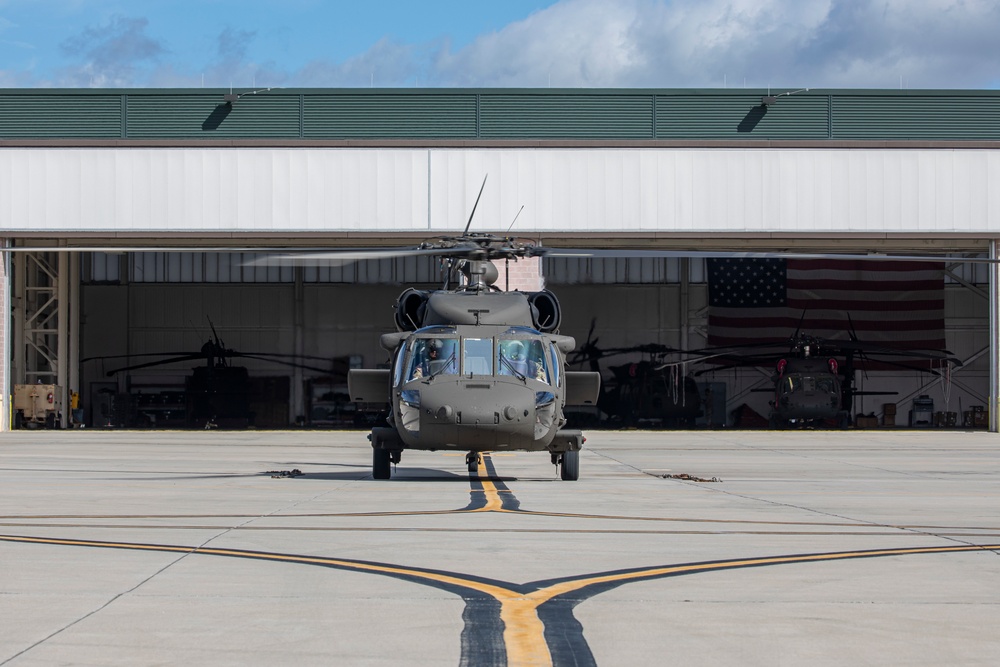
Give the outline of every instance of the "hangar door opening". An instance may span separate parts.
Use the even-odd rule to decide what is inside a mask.
[[[751,259],[727,278],[713,259],[545,258],[546,283],[563,303],[563,332],[577,337],[578,351],[571,359],[577,368],[601,371],[603,382],[601,405],[580,418],[599,426],[632,428],[713,427],[854,427],[986,428],[990,388],[989,270],[986,265],[948,261],[890,266],[875,263],[861,267],[808,265],[805,261],[761,260],[774,263],[769,274]],[[838,419],[775,419],[777,364],[796,354],[789,342],[797,336],[819,339],[826,364],[833,363],[842,405]],[[678,354],[673,351],[705,349],[716,351],[698,355]]]
[[[86,254],[81,267],[81,394],[85,423],[91,427],[140,428],[262,428],[367,426],[378,414],[362,410],[347,400],[346,374],[349,367],[383,367],[388,357],[378,344],[379,334],[393,330],[393,305],[403,285],[437,286],[437,266],[427,257],[299,268],[252,266],[252,253],[180,253]]]

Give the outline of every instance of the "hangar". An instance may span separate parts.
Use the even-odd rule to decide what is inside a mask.
[[[930,375],[902,369],[864,372],[867,389],[892,393],[859,396],[853,411],[878,416],[890,400],[905,414],[915,400],[946,413],[982,412],[997,431],[998,331],[997,265],[963,263],[967,257],[998,257],[1000,216],[1000,91],[459,89],[9,90],[0,95],[0,228],[3,245],[3,429],[12,426],[14,387],[36,383],[58,386],[61,425],[164,427],[191,424],[191,374],[207,354],[235,351],[257,427],[323,426],[354,417],[337,397],[342,368],[383,364],[377,334],[392,329],[394,303],[403,286],[437,284],[434,261],[401,258],[309,267],[254,265],[257,254],[280,248],[403,246],[463,230],[484,177],[489,178],[473,222],[475,229],[531,238],[544,245],[587,248],[889,253],[941,255],[938,339],[964,364],[952,372]],[[537,260],[500,271],[511,288],[551,287],[563,302],[563,332],[607,351],[624,351],[613,363],[636,363],[652,345],[701,348],[710,337],[709,267],[702,258],[621,257]],[[766,413],[766,395],[752,393],[766,374],[761,370],[715,369],[697,376],[700,390],[711,390],[713,410],[698,423],[733,427],[737,408]],[[171,352],[175,363],[151,365]]]

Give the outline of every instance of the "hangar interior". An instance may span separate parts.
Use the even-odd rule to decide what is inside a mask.
[[[606,390],[657,401],[619,403],[615,414],[592,408],[573,414],[578,425],[620,427],[755,427],[767,423],[771,368],[675,364],[643,380],[641,370],[665,361],[657,346],[695,350],[709,345],[710,280],[702,249],[940,255],[943,342],[961,365],[931,373],[899,368],[858,369],[852,414],[906,427],[910,409],[935,413],[917,426],[997,428],[997,265],[962,263],[962,257],[995,257],[1000,197],[988,184],[1000,165],[999,94],[967,90],[959,105],[944,92],[814,91],[772,102],[744,91],[284,91],[232,105],[220,91],[13,91],[0,102],[0,190],[8,204],[0,214],[4,248],[5,426],[17,426],[11,391],[18,385],[43,383],[61,388],[62,426],[164,428],[205,426],[266,428],[359,426],[379,417],[346,401],[345,369],[386,364],[377,336],[393,328],[393,306],[404,287],[437,287],[439,267],[431,258],[372,260],[304,267],[253,265],[253,258],[269,249],[409,246],[436,235],[460,232],[485,174],[489,180],[474,222],[484,230],[519,235],[547,245],[598,249],[691,251],[692,257],[545,259],[529,272],[517,270],[511,288],[552,288],[563,306],[561,332],[577,338],[577,367],[601,369]],[[196,368],[222,355],[251,417],[233,419],[193,414]],[[657,392],[686,407],[684,420],[674,419]],[[844,337],[852,334],[849,308],[844,308]],[[690,381],[698,388],[694,397],[676,389]]]

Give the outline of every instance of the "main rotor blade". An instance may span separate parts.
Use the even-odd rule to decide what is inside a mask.
[[[96,356],[80,359],[81,363],[90,361],[115,359],[124,358],[160,356],[174,356],[174,357],[190,355],[200,355],[204,357],[204,353],[191,351],[173,351],[171,352],[161,352],[139,353],[111,355]]]
[[[285,360],[268,358],[251,354],[235,354],[231,356],[238,358],[253,359],[259,361],[277,364],[295,368],[300,368],[314,371],[325,374],[330,374],[331,368],[321,368]]]
[[[958,257],[931,255],[898,255],[847,253],[807,253],[791,251],[741,251],[711,250],[707,251],[685,250],[613,249],[589,249],[557,248],[545,246],[545,257],[590,258],[674,258],[707,259],[727,258],[740,259],[837,259],[844,260],[964,263],[998,264],[1000,259],[984,257]]]
[[[450,248],[427,248],[415,247],[352,249],[348,250],[313,251],[286,253],[277,253],[262,255],[244,263],[245,266],[269,267],[274,266],[301,266],[336,265],[365,260],[393,259],[403,257],[426,256],[452,256],[461,257],[471,255],[477,248],[470,245],[462,245]]]
[[[120,372],[140,369],[187,361],[205,361],[206,355],[201,353],[150,362],[123,367],[111,370],[106,372],[106,376],[110,377]]]

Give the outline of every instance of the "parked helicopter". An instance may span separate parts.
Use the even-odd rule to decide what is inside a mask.
[[[251,385],[249,373],[246,367],[234,365],[232,359],[251,359],[311,370],[326,374],[330,369],[304,363],[302,360],[329,361],[325,358],[262,352],[242,352],[226,347],[210,321],[212,335],[198,351],[187,351],[105,356],[83,359],[82,362],[122,358],[149,357],[163,357],[158,359],[108,370],[105,374],[109,377],[125,372],[191,361],[204,361],[204,365],[194,366],[186,380],[183,395],[177,398],[176,412],[184,415],[183,421],[188,427],[209,428],[219,427],[240,428],[254,425],[255,414],[251,407]],[[135,412],[142,412],[142,408],[158,407],[154,406],[136,406]]]
[[[371,430],[374,479],[390,479],[391,465],[399,462],[404,449],[467,451],[466,461],[470,474],[477,471],[482,451],[548,451],[563,480],[579,479],[579,452],[585,440],[580,430],[566,429],[565,405],[596,405],[600,384],[599,373],[566,371],[565,355],[576,347],[574,338],[557,334],[561,318],[558,299],[549,290],[502,292],[495,284],[499,273],[492,260],[515,260],[543,253],[537,246],[491,235],[466,233],[463,237],[445,238],[423,244],[420,249],[437,251],[446,257],[446,282],[441,290],[406,289],[397,300],[395,319],[397,332],[381,335],[380,345],[391,354],[391,369],[352,369],[347,380],[353,401],[390,404],[389,425]],[[452,288],[449,283],[457,273],[458,283]]]
[[[595,372],[600,372],[599,360],[611,357],[630,354],[642,354],[645,358],[627,363],[606,366],[611,375],[610,382],[603,383],[598,405],[602,416],[611,424],[622,426],[633,426],[643,423],[667,428],[690,427],[703,412],[702,406],[703,400],[696,383],[690,376],[683,375],[681,365],[664,363],[684,351],[657,343],[651,343],[626,347],[601,348],[597,345],[599,338],[593,336],[597,319],[591,321],[587,341],[568,357],[569,366],[585,365]]]
[[[897,392],[863,391],[855,387],[855,358],[878,359],[879,363],[887,366],[935,374],[940,372],[926,365],[893,361],[892,357],[925,360],[944,366],[961,366],[961,362],[946,350],[897,349],[884,344],[859,341],[852,332],[850,340],[823,339],[796,331],[788,340],[786,350],[778,351],[774,342],[724,348],[704,348],[690,353],[702,355],[701,361],[711,360],[724,365],[718,368],[775,364],[771,380],[773,387],[752,390],[773,393],[769,423],[770,428],[783,428],[834,423],[841,428],[850,426],[854,397],[866,395],[891,395]],[[753,353],[740,352],[748,347],[756,349]],[[694,374],[699,375],[711,371],[703,370]],[[685,362],[700,361],[696,357]],[[837,360],[842,355],[843,363]]]

